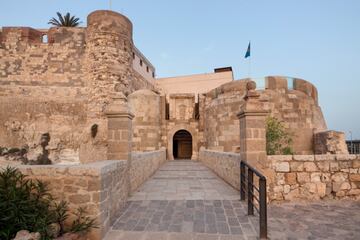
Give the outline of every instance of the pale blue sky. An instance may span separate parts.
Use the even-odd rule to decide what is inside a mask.
[[[112,0],[112,9],[128,16],[134,24],[134,40],[136,45],[155,66],[159,77],[209,72],[217,67],[232,66],[237,79],[248,76],[248,64],[243,58],[247,47],[248,41],[252,41],[252,77],[260,77],[271,75],[283,75],[303,78],[315,84],[319,92],[319,100],[329,128],[346,132],[349,139],[349,131],[353,132],[353,138],[360,138],[360,0],[261,0],[177,0]],[[94,10],[110,8],[108,0],[3,0],[0,6],[0,26],[31,26],[37,28],[46,28],[48,20],[58,11],[64,13],[68,11],[77,16],[86,24],[86,16]]]

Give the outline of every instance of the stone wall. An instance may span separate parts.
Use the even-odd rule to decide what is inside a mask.
[[[317,90],[314,85],[304,80],[295,78],[275,77],[266,77],[265,82],[266,89],[261,93],[259,101],[264,102],[264,110],[268,110],[271,115],[282,121],[285,127],[292,135],[294,141],[293,144],[293,149],[296,154],[314,154],[314,141],[313,137],[315,132],[327,130],[327,127],[320,107],[318,104]],[[292,85],[292,87],[288,87],[288,85]]]
[[[271,76],[263,79],[264,83],[264,89],[260,88],[256,90],[260,96],[258,102],[258,110],[268,111],[270,115],[275,117],[280,120],[292,135],[294,140],[293,149],[296,154],[314,154],[314,141],[313,136],[315,132],[323,131],[327,129],[318,101],[317,90],[312,84],[304,80],[299,79],[275,76]],[[246,92],[246,84],[252,79],[244,79],[225,84],[211,91],[206,94],[204,110],[200,113],[204,115],[204,132],[205,148],[215,150],[229,152],[240,152],[240,147],[239,136],[238,132],[239,128],[239,120],[236,115],[239,113],[241,105],[243,105]]]
[[[165,147],[157,151],[147,152],[133,152],[132,157],[130,171],[130,186],[131,192],[136,191],[147,179],[152,176],[155,172],[166,160],[166,152]]]
[[[240,145],[239,130],[239,120],[237,115],[240,110],[240,105],[244,103],[244,99],[247,81],[235,81],[223,85],[207,93],[206,95],[204,112],[200,113],[204,115],[204,131],[205,147],[212,150],[228,152],[239,152]]]
[[[268,181],[269,201],[297,200],[301,199],[308,200],[349,198],[360,199],[360,155],[343,155],[337,154],[335,155],[298,155],[268,156],[269,167],[274,171],[274,175],[267,175]]]
[[[127,161],[101,161],[98,162],[68,166],[62,165],[53,165],[41,166],[37,165],[29,166],[18,166],[19,170],[26,174],[29,178],[42,180],[48,183],[52,194],[58,200],[68,200],[70,212],[74,212],[78,207],[84,207],[89,217],[96,218],[99,225],[99,229],[93,229],[87,237],[92,240],[99,240],[103,238],[118,216],[127,199],[128,195],[129,184],[127,176]],[[69,223],[72,221],[73,215],[69,217]]]
[[[208,150],[204,148],[200,148],[199,157],[199,161],[203,162],[205,165],[213,171],[220,177],[236,189],[240,190],[240,154],[235,153],[223,152]]]
[[[134,92],[128,96],[128,99],[131,112],[134,114],[133,125],[133,136],[132,151],[151,151],[158,150],[160,146],[160,116],[161,118],[160,109],[160,96],[152,91],[145,89],[143,90],[139,90]]]
[[[314,150],[315,154],[349,154],[345,139],[345,135],[343,132],[331,131],[325,131],[323,132],[318,132],[314,134]]]
[[[145,79],[133,69],[132,56],[134,45],[132,37],[132,23],[124,16],[118,13],[110,11],[95,11],[88,16],[88,25],[84,28],[77,28],[56,27],[41,31],[27,27],[2,27],[0,41],[0,146],[9,148],[16,147],[21,147],[26,144],[31,148],[38,143],[40,135],[48,132],[51,137],[49,148],[52,160],[56,162],[60,159],[76,162],[88,162],[106,159],[107,134],[105,109],[112,101],[113,92],[121,92],[127,95],[138,89],[154,89],[153,84]],[[96,137],[91,137],[90,128],[95,124],[99,127]],[[47,35],[47,41],[43,41],[43,35]]]

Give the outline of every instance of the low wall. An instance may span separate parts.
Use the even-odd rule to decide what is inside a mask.
[[[130,170],[130,191],[133,192],[145,182],[149,177],[153,175],[158,168],[166,161],[166,150],[167,149],[163,148],[157,151],[147,152],[132,152],[132,158]]]
[[[240,188],[240,154],[236,153],[222,152],[214,151],[201,148],[199,155],[199,160],[205,164],[209,168],[212,170],[220,177],[228,183],[235,188],[239,190]]]
[[[99,225],[99,229],[94,229],[88,234],[87,239],[96,240],[103,238],[120,213],[121,208],[125,205],[128,195],[129,184],[126,172],[127,170],[127,165],[126,161],[102,161],[85,164],[73,165],[69,166],[63,165],[23,165],[17,166],[20,171],[29,176],[29,178],[42,180],[48,183],[50,191],[57,200],[66,200],[69,204],[70,211],[73,212],[79,207],[86,208],[88,217],[96,218]]]
[[[268,156],[270,167],[275,171],[273,182],[268,184],[269,201],[277,201],[301,199],[306,200],[331,199],[347,198],[360,199],[360,155],[343,155],[310,155]]]

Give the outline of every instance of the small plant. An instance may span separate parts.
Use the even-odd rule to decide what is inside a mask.
[[[266,146],[267,154],[270,155],[274,155],[278,154],[283,155],[289,155],[293,154],[293,150],[291,146],[293,142],[293,140],[291,134],[287,132],[285,128],[281,122],[277,119],[273,117],[268,117],[266,121]]]
[[[67,13],[67,14],[63,16],[61,13],[57,12],[58,19],[54,18],[53,18],[47,23],[54,26],[61,27],[76,27],[81,23],[79,20],[79,18],[74,17],[76,16],[71,16],[70,13]]]
[[[15,168],[8,167],[0,172],[0,239],[10,239],[14,238],[17,232],[21,230],[27,230],[31,232],[40,232],[42,240],[52,239],[56,235],[61,235],[67,232],[78,233],[85,233],[92,228],[96,228],[95,219],[90,218],[85,216],[85,211],[80,207],[75,214],[76,218],[71,226],[66,229],[64,223],[68,217],[68,204],[64,200],[57,204],[49,191],[47,186],[44,182],[37,180],[33,180],[27,179],[25,175]],[[59,230],[55,230],[56,226],[58,226]]]

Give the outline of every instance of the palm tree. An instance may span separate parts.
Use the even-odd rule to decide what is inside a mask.
[[[62,14],[58,12],[57,13],[58,19],[54,18],[53,18],[47,23],[54,26],[61,27],[74,27],[78,26],[81,22],[79,22],[79,18],[77,18],[74,16],[70,16],[70,13],[68,13],[64,16],[62,16]]]

